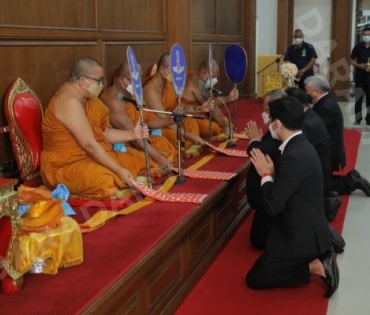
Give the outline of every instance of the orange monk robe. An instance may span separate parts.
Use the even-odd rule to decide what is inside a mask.
[[[176,130],[174,130],[163,128],[161,130],[163,135],[166,130],[166,134],[170,136],[170,139],[164,136],[150,136],[149,139],[151,146],[157,150],[161,154],[164,156],[174,165],[177,163],[177,151],[174,145],[177,145]],[[133,124],[135,124],[139,121],[140,117],[140,112],[133,103],[127,102],[125,106],[125,110],[127,115]],[[143,111],[144,122],[147,123],[154,119],[159,118],[154,113],[148,112]]]
[[[205,117],[205,119],[196,119],[199,128],[200,136],[205,138],[209,136],[209,115],[203,112],[200,112],[195,114],[200,115],[201,115]],[[221,134],[223,132],[223,128],[217,122],[213,121],[211,123],[211,128],[212,136]],[[183,98],[182,97],[181,102],[183,105],[198,106],[201,105],[196,101],[188,101],[187,99]]]
[[[71,193],[85,198],[98,199],[108,198],[116,193],[118,189],[126,186],[118,176],[106,167],[94,161],[78,143],[70,131],[58,120],[54,114],[54,97],[46,109],[42,127],[43,139],[43,150],[41,156],[41,173],[44,183],[49,189],[53,189],[57,184],[62,183],[66,185]],[[146,165],[144,153],[129,147],[127,153],[112,151],[112,145],[105,140],[103,132],[107,127],[111,127],[109,120],[109,114],[108,109],[102,101],[98,98],[87,99],[84,105],[84,108],[95,138],[110,156],[114,159],[123,167],[129,170],[134,177],[141,173],[146,173]],[[151,162],[152,170],[155,164]]]
[[[172,83],[168,82],[166,82],[162,96],[162,105],[164,106],[164,110],[167,111],[173,111],[178,107],[179,103],[179,102],[176,96]],[[199,125],[198,127],[197,119],[187,117],[182,120],[183,127],[185,131],[193,134],[199,136],[200,134]],[[186,147],[188,147],[192,145],[191,141],[186,141]]]

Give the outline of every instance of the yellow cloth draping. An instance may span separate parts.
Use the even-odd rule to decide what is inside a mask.
[[[82,234],[76,221],[69,217],[62,217],[57,227],[51,230],[44,232],[22,233],[19,236],[14,246],[13,265],[18,272],[24,274],[31,269],[35,261],[40,260],[45,262],[42,272],[46,274],[51,274],[53,275],[58,273],[58,268],[77,265],[83,262],[83,249]]]

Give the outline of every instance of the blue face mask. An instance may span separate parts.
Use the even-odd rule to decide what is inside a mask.
[[[370,43],[370,35],[363,35],[363,37],[362,38],[365,43]]]

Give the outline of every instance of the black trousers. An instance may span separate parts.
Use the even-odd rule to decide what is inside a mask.
[[[360,122],[362,119],[362,106],[364,95],[366,98],[366,104],[367,112],[366,119],[365,117],[366,122],[370,123],[370,73],[365,73],[367,74],[361,75],[356,74],[355,77],[355,121]]]
[[[260,211],[256,210],[255,210],[253,219],[250,233],[250,237],[251,243],[254,248],[264,250],[266,246],[267,239],[270,229],[271,224],[273,219],[268,215]]]
[[[347,175],[332,175],[331,182],[332,187],[331,191],[337,191],[339,195],[347,195],[351,193],[355,190],[355,184],[351,178]]]
[[[297,259],[282,259],[263,253],[256,261],[246,276],[246,282],[247,286],[253,289],[266,289],[280,287],[286,287],[297,286],[302,284],[306,284],[310,282],[310,278],[309,263],[318,257],[308,257]]]

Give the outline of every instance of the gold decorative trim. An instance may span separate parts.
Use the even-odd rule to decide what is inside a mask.
[[[20,231],[19,224],[18,205],[17,194],[14,190],[14,186],[17,184],[17,180],[13,179],[6,183],[0,183],[0,190],[1,194],[0,201],[0,219],[3,217],[9,217],[11,224],[11,236],[5,257],[0,263],[0,268],[4,268],[9,276],[15,280],[21,278],[22,276],[13,266],[13,251],[14,245]]]
[[[12,85],[11,89],[8,94],[7,103],[8,121],[10,127],[9,130],[12,141],[13,150],[15,151],[15,156],[17,160],[19,169],[21,173],[21,177],[23,181],[30,181],[36,179],[40,177],[40,170],[34,170],[33,163],[33,157],[31,148],[28,142],[26,137],[19,126],[14,116],[14,109],[13,107],[16,96],[21,93],[27,93],[33,96],[39,105],[42,117],[43,119],[43,111],[41,103],[35,92],[33,91],[23,79],[17,78]]]

